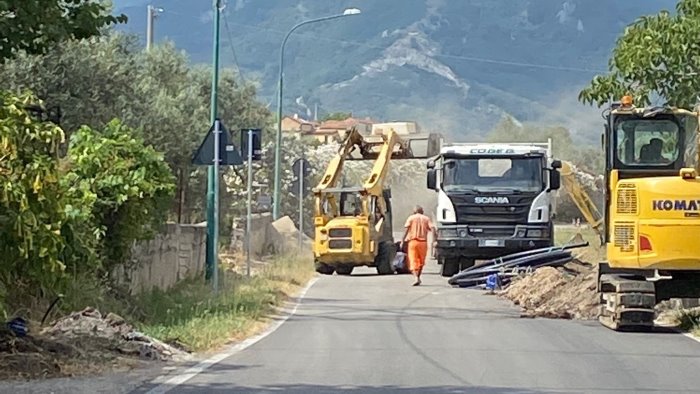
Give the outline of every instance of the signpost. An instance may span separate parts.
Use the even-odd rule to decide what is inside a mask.
[[[301,158],[296,160],[293,164],[293,171],[296,177],[295,182],[292,186],[298,186],[292,188],[292,192],[298,195],[298,214],[299,216],[298,221],[299,225],[298,234],[298,246],[300,250],[303,245],[303,206],[304,198],[308,192],[307,187],[305,184],[305,178],[309,176],[311,172],[311,168],[308,161],[305,159],[303,153]]]
[[[261,160],[262,153],[261,146],[261,129],[243,129],[241,132],[241,150],[245,153],[245,157],[247,161],[247,206],[246,229],[246,236],[245,241],[247,276],[250,277],[251,273],[251,253],[252,213],[252,183],[253,185],[252,162],[255,160]]]
[[[229,141],[228,131],[217,117],[214,122],[201,145],[194,154],[191,161],[195,165],[200,165],[213,166],[214,181],[212,186],[214,194],[213,197],[213,220],[207,222],[208,234],[212,239],[207,241],[207,243],[213,245],[213,258],[207,258],[207,277],[212,279],[214,292],[218,291],[218,257],[217,248],[218,242],[219,202],[219,165],[238,165],[242,164],[241,157],[234,147]]]

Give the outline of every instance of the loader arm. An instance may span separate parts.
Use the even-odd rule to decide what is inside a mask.
[[[579,210],[591,227],[598,235],[602,245],[604,241],[604,219],[592,200],[581,184],[577,179],[571,163],[563,161],[560,173],[566,190]]]

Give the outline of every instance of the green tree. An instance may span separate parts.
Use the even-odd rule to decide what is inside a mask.
[[[69,213],[82,210],[88,214],[72,216],[88,217],[93,233],[84,235],[93,237],[98,243],[98,254],[107,273],[113,267],[127,262],[133,242],[150,239],[165,221],[174,188],[173,177],[161,154],[151,147],[147,147],[142,139],[136,136],[133,130],[114,120],[98,132],[84,126],[72,135],[68,155],[68,171],[63,179],[67,193],[75,203],[66,209]]]
[[[0,316],[2,312],[2,302],[9,292],[50,288],[54,278],[63,272],[65,265],[59,257],[65,245],[60,233],[65,220],[62,192],[59,183],[59,169],[56,157],[57,150],[64,137],[61,129],[52,124],[34,121],[24,109],[26,104],[39,104],[38,100],[30,95],[14,96],[3,92],[0,97],[0,252],[2,256],[0,266]]]
[[[0,86],[15,90],[30,89],[51,106],[60,106],[63,113],[62,126],[68,136],[83,125],[100,130],[116,115],[128,126],[138,131],[145,142],[164,154],[164,159],[177,177],[177,195],[172,212],[174,217],[186,221],[198,221],[204,218],[206,183],[206,170],[190,166],[191,155],[203,139],[209,127],[209,103],[211,88],[211,68],[190,66],[188,58],[170,43],[156,46],[149,52],[141,50],[133,37],[115,33],[108,36],[79,41],[69,41],[62,43],[53,51],[44,55],[23,55],[9,61],[0,71]],[[249,127],[266,127],[272,122],[268,109],[256,99],[257,92],[253,85],[237,83],[237,74],[224,68],[221,73],[219,92],[219,114],[227,128],[233,132],[237,144],[237,129]],[[222,197],[222,214],[229,208]]]
[[[618,40],[609,63],[609,74],[596,76],[588,86],[579,93],[579,100],[585,103],[603,106],[612,99],[619,100],[623,95],[632,94],[637,105],[648,105],[657,97],[669,105],[687,108],[693,107],[697,100],[697,95],[700,90],[700,79],[697,74],[700,69],[700,43],[696,40],[700,35],[700,0],[681,0],[677,3],[675,16],[666,11],[653,15],[642,17],[627,27],[624,33]]]
[[[553,152],[555,158],[572,162],[577,166],[590,172],[597,174],[603,172],[603,152],[595,147],[583,145],[575,142],[567,128],[560,126],[553,126],[534,124],[518,124],[511,117],[506,117],[493,128],[486,136],[486,140],[490,142],[546,142],[548,138],[552,138]]]
[[[91,0],[6,0],[0,2],[0,37],[4,37],[0,45],[0,60],[11,58],[21,52],[33,54],[42,54],[46,52],[59,42],[72,39],[82,39],[100,35],[105,27],[119,23],[126,23],[127,19],[125,15],[111,16],[109,7],[103,2]]]
[[[322,118],[322,121],[335,120],[341,121],[349,118],[353,116],[351,112],[334,112],[328,114]]]

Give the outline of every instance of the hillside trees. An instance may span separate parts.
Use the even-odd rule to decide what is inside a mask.
[[[697,103],[697,95],[700,90],[700,79],[697,74],[700,69],[700,44],[697,39],[700,35],[700,0],[680,0],[676,7],[676,15],[665,11],[653,15],[643,16],[626,28],[624,33],[618,40],[609,63],[609,74],[596,76],[587,87],[580,92],[579,100],[585,103],[603,106],[611,99],[618,100],[625,94],[632,94],[639,105],[647,105],[658,98],[668,105],[690,108]]]
[[[594,147],[580,145],[575,143],[568,129],[558,126],[547,126],[532,124],[518,124],[512,118],[506,117],[487,135],[486,139],[491,142],[546,142],[549,137],[552,141],[554,158],[571,162],[576,168],[590,175],[595,176],[603,173],[604,169],[603,151]],[[580,212],[563,187],[559,193],[560,198],[557,208],[557,216],[559,220],[568,221],[572,219],[582,217]],[[599,208],[603,206],[602,194],[586,183],[582,184]],[[583,175],[579,173],[577,177]]]
[[[123,15],[111,16],[109,7],[103,2],[90,0],[46,0],[38,1],[16,0],[5,0],[0,3],[0,37],[4,37],[0,42],[0,62],[5,59],[10,58],[22,52],[33,54],[42,54],[53,48],[56,43],[71,39],[82,39],[100,35],[104,28],[114,24],[126,22],[127,18]]]

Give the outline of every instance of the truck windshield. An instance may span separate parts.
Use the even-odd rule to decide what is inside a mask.
[[[514,192],[538,192],[542,190],[542,157],[528,157],[526,158],[485,158],[451,159],[445,161],[442,185],[444,191],[485,192],[509,191]]]

